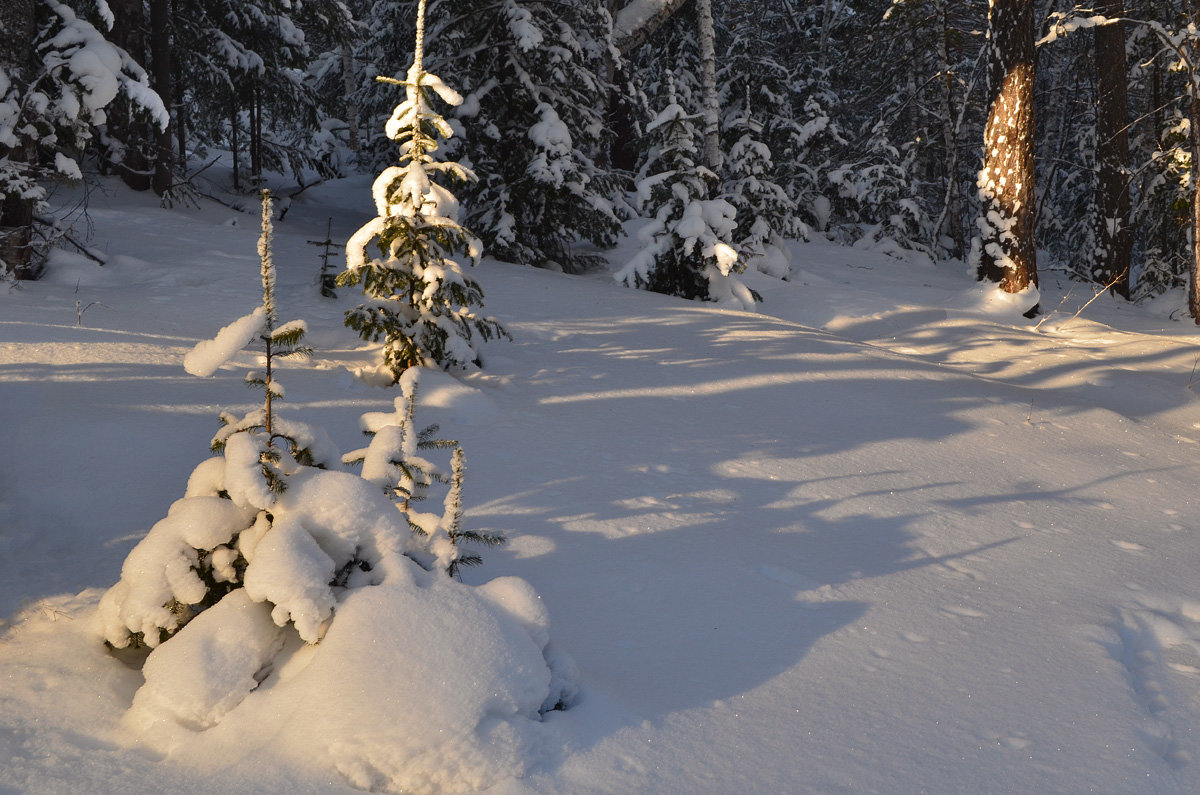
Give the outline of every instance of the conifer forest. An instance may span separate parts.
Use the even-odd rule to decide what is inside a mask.
[[[0,559],[0,793],[490,793],[497,795],[800,793],[1197,793],[1200,788],[1200,502],[1200,0],[314,0],[0,0]]]

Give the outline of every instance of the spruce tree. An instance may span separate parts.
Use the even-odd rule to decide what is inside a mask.
[[[377,78],[406,88],[406,100],[396,107],[385,128],[388,137],[400,144],[400,164],[383,170],[372,187],[378,215],[357,231],[347,243],[347,269],[338,276],[339,287],[360,284],[369,301],[347,312],[345,322],[367,341],[383,341],[383,366],[395,384],[408,367],[424,365],[448,369],[480,366],[478,343],[507,334],[497,320],[477,315],[472,308],[481,306],[483,294],[479,285],[465,274],[456,256],[465,257],[469,265],[475,265],[482,251],[478,240],[457,222],[458,206],[454,195],[433,178],[448,177],[464,181],[475,180],[474,172],[458,163],[437,159],[438,141],[451,138],[451,125],[429,105],[433,93],[452,106],[462,103],[462,97],[423,67],[424,33],[424,0],[419,4],[414,61],[405,81]]]
[[[465,453],[457,440],[437,438],[439,427],[433,424],[418,431],[415,422],[419,378],[423,368],[414,367],[405,371],[399,381],[402,394],[395,399],[393,412],[364,414],[359,422],[363,432],[372,438],[368,447],[345,454],[343,462],[349,464],[362,463],[362,477],[380,487],[406,516],[413,532],[422,538],[436,565],[454,577],[461,567],[479,565],[483,559],[476,553],[463,551],[459,545],[466,543],[494,546],[504,542],[502,535],[464,529],[462,518],[462,491],[465,472]],[[440,514],[419,511],[416,504],[427,498],[429,490],[435,483],[447,486]],[[449,472],[423,455],[427,450],[452,450]]]
[[[262,192],[262,234],[259,245],[263,302],[255,311],[221,329],[214,339],[199,343],[185,358],[185,370],[194,375],[209,376],[256,338],[263,347],[266,371],[247,374],[246,383],[264,392],[263,405],[239,417],[226,411],[221,416],[223,426],[212,440],[211,449],[216,455],[195,468],[184,497],[173,505],[168,516],[156,524],[125,560],[121,579],[103,598],[99,609],[107,642],[115,648],[157,646],[169,639],[195,617],[247,583],[247,571],[263,543],[276,524],[273,508],[288,488],[288,479],[305,467],[322,467],[335,461],[336,454],[322,433],[306,424],[278,417],[273,403],[283,399],[284,391],[274,374],[278,358],[311,353],[301,344],[306,328],[302,320],[278,324],[275,308],[270,195]],[[281,626],[293,611],[280,607],[280,583],[267,587]],[[316,624],[309,620],[299,631],[312,641],[316,641]],[[266,566],[272,553],[268,551],[259,567]]]
[[[43,269],[32,230],[35,214],[45,209],[46,183],[54,178],[81,179],[80,157],[93,138],[96,126],[106,123],[106,109],[120,93],[153,117],[156,124],[165,129],[169,117],[160,100],[150,88],[146,73],[128,54],[105,38],[105,33],[58,0],[6,1],[0,13],[0,124],[0,278],[35,279]]]
[[[739,135],[729,150],[725,163],[726,176],[722,193],[735,208],[737,226],[733,240],[747,266],[776,277],[786,278],[790,271],[790,258],[784,237],[808,238],[808,228],[798,217],[795,204],[782,187],[774,181],[775,171],[769,146],[760,139],[764,128],[751,115],[748,97],[739,114],[725,132]]]
[[[542,0],[434,0],[430,25],[440,47],[428,57],[434,70],[452,70],[467,99],[457,108],[456,121],[470,125],[472,132],[462,149],[481,179],[463,189],[464,222],[482,238],[491,257],[522,264],[577,273],[600,261],[598,256],[587,251],[586,243],[606,249],[614,246],[621,229],[614,205],[626,188],[624,177],[603,165],[610,142],[603,111],[612,87],[607,71],[611,64],[611,18],[604,4],[588,0],[549,2]]]
[[[697,163],[697,114],[689,114],[677,101],[673,80],[668,78],[668,104],[645,129],[656,138],[649,165],[651,174],[639,182],[638,198],[644,212],[652,218],[638,235],[644,247],[616,275],[617,280],[629,286],[692,299],[710,300],[753,309],[754,297],[734,275],[745,269],[736,250],[729,243],[735,224],[736,209],[724,199],[707,199],[718,179],[714,172]]]

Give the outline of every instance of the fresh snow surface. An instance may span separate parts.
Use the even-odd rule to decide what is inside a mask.
[[[603,273],[573,277],[485,260],[472,274],[486,289],[486,312],[501,319],[516,339],[485,346],[483,371],[463,378],[423,373],[417,419],[466,448],[466,526],[510,538],[464,574],[465,589],[440,576],[418,589],[393,581],[352,591],[318,646],[283,648],[263,605],[234,600],[206,616],[222,625],[163,643],[144,677],[101,645],[96,606],[132,548],[185,491],[225,408],[243,414],[258,401],[241,383],[257,354],[224,350],[212,377],[185,374],[183,355],[258,304],[257,207],[172,210],[106,182],[92,196],[93,245],[109,264],[58,253],[45,280],[0,292],[0,450],[0,793],[339,793],[367,786],[490,793],[1017,792],[1200,793],[1200,515],[1190,499],[1200,478],[1199,336],[1175,297],[1135,307],[1102,295],[1082,286],[1044,272],[1038,321],[1020,317],[1029,296],[1004,306],[973,285],[960,262],[927,266],[819,241],[793,245],[790,282],[748,272],[761,315],[628,290]],[[352,373],[372,367],[375,353],[340,322],[360,296],[319,297],[313,238],[331,216],[343,238],[372,216],[367,177],[306,190],[275,230],[279,312],[306,319],[315,357],[278,363],[288,397],[279,414],[323,428],[343,451],[361,447],[360,415],[393,411],[398,390],[367,385]],[[573,708],[535,719],[546,672],[537,648],[551,638],[545,653],[575,660],[581,690]],[[242,707],[179,672],[189,659],[214,660],[241,689]],[[193,495],[210,488],[218,473],[206,465],[192,477]],[[274,653],[288,661],[272,672],[255,669]],[[625,263],[638,243],[631,239],[610,260]]]

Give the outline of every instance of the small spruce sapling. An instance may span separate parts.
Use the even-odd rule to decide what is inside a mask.
[[[395,399],[393,412],[374,412],[363,415],[359,421],[364,433],[372,438],[368,447],[348,453],[343,458],[343,464],[362,464],[362,477],[380,487],[398,506],[415,534],[423,538],[437,565],[454,577],[462,566],[480,565],[482,558],[476,553],[462,551],[460,545],[466,543],[495,546],[505,542],[502,535],[463,529],[462,490],[465,471],[465,453],[457,440],[436,438],[440,426],[430,425],[418,431],[414,421],[421,368],[410,368],[400,378],[401,396]],[[414,504],[425,499],[434,483],[447,486],[441,514],[420,512]],[[422,455],[425,450],[452,449],[449,472]]]
[[[478,239],[457,223],[458,205],[453,194],[430,177],[437,174],[468,182],[476,179],[473,172],[456,162],[437,160],[438,138],[447,139],[453,134],[449,125],[430,105],[431,91],[451,106],[460,104],[463,98],[436,76],[423,70],[424,0],[419,4],[414,61],[404,81],[379,76],[381,81],[404,86],[407,99],[396,107],[385,128],[387,136],[400,144],[400,165],[384,169],[372,186],[378,215],[357,231],[347,243],[347,269],[337,277],[338,286],[360,285],[370,300],[346,313],[345,323],[367,341],[384,341],[383,365],[396,383],[407,368],[423,365],[448,369],[480,366],[478,342],[509,335],[495,319],[478,315],[471,309],[482,305],[482,288],[466,276],[456,256],[464,255],[473,266],[482,252]],[[370,256],[369,248],[377,248],[379,256]]]
[[[288,477],[304,466],[322,467],[337,457],[323,434],[305,424],[277,417],[274,403],[285,395],[274,373],[277,358],[308,355],[312,351],[301,344],[306,328],[302,320],[279,324],[275,313],[275,273],[271,250],[272,231],[270,194],[263,191],[262,235],[258,243],[264,303],[250,314],[221,329],[214,339],[201,342],[185,358],[185,370],[196,376],[209,376],[257,337],[264,347],[265,371],[248,373],[247,385],[264,391],[264,404],[240,417],[225,411],[220,415],[223,426],[213,438],[210,449],[219,455],[200,464],[189,479],[187,493],[129,554],[119,582],[104,595],[99,608],[107,642],[114,648],[160,646],[196,616],[245,584],[246,570],[259,544],[275,523],[271,508],[286,490]]]

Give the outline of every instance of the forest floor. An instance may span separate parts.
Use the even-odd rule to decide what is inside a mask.
[[[1200,477],[1200,336],[1174,297],[1136,306],[1103,295],[1074,317],[1094,292],[1047,271],[1040,320],[989,305],[960,263],[920,264],[823,242],[796,243],[791,281],[747,275],[764,300],[755,314],[625,289],[604,273],[570,276],[485,260],[475,271],[487,308],[515,339],[487,344],[482,372],[433,382],[420,410],[467,449],[467,524],[508,535],[464,581],[520,576],[542,596],[555,644],[579,666],[582,698],[571,710],[550,714],[519,775],[497,774],[488,793],[1200,792],[1200,501],[1191,501]],[[259,303],[256,206],[162,210],[154,199],[105,184],[91,196],[92,245],[110,258],[104,268],[78,255],[56,254],[46,278],[0,294],[0,562],[0,793],[353,792],[337,773],[301,763],[265,743],[225,757],[151,752],[121,722],[138,676],[102,650],[93,615],[131,547],[182,495],[189,471],[205,457],[220,409],[254,402],[240,383],[251,353],[206,380],[184,374],[183,354]],[[323,427],[344,451],[359,446],[358,415],[388,408],[396,394],[353,376],[376,355],[341,324],[356,295],[321,298],[315,284],[327,218],[340,241],[372,215],[367,178],[325,184],[299,197],[275,231],[281,318],[306,318],[315,357],[284,364],[288,414]]]

